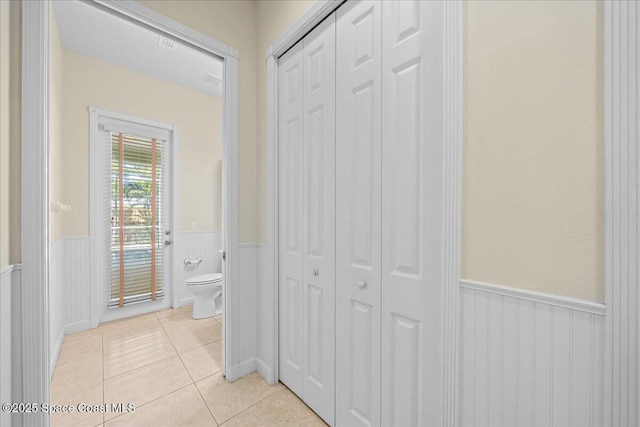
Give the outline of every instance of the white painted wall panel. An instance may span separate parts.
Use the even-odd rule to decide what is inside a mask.
[[[223,234],[219,231],[190,231],[188,232],[178,232],[174,241],[175,245],[173,249],[174,263],[174,288],[173,303],[175,308],[186,305],[192,304],[193,295],[188,292],[184,284],[186,279],[197,275],[221,271],[221,255],[219,252],[222,247],[221,239]],[[201,264],[188,266],[183,263],[185,258],[194,259],[201,256],[203,260]]]
[[[12,338],[11,334],[13,325],[12,320],[12,277],[13,265],[0,272],[0,402],[5,403],[12,402],[12,383],[11,379],[12,375]],[[11,426],[11,414],[3,411],[0,414],[0,427]]]
[[[50,244],[49,263],[49,332],[50,374],[52,378],[64,335],[65,319],[65,299],[66,287],[64,274],[66,245],[66,239],[59,239]]]
[[[602,383],[604,316],[576,308],[566,307],[566,301],[559,301],[556,306],[546,295],[543,302],[475,289],[462,288],[461,308],[461,402],[460,425],[465,426],[514,426],[597,426],[602,425],[604,400]]]

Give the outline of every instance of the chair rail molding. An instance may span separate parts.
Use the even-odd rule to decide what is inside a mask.
[[[640,385],[638,380],[640,372],[640,292],[638,288],[640,260],[640,229],[638,221],[638,202],[640,198],[640,152],[638,145],[640,118],[640,95],[638,91],[640,84],[640,71],[637,64],[640,59],[640,6],[634,1],[613,1],[604,3],[605,105],[605,279],[607,314],[606,318],[605,391],[605,425],[635,426],[640,424]]]
[[[22,130],[21,153],[22,163],[21,180],[21,246],[22,274],[21,292],[22,340],[22,367],[23,389],[21,402],[49,403],[49,311],[48,302],[49,276],[48,253],[49,247],[48,147],[49,95],[49,19],[50,3],[46,1],[22,1]],[[49,425],[49,416],[46,412],[23,413],[23,426]]]

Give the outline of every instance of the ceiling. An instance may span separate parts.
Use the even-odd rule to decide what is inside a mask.
[[[113,15],[95,7],[77,0],[52,1],[62,46],[66,49],[95,58],[162,80],[212,96],[221,97],[222,87],[223,63],[219,58],[204,53],[196,49],[161,36],[155,32]]]

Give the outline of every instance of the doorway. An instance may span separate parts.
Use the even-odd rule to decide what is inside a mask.
[[[91,282],[89,271],[95,268],[91,261],[77,258],[92,251],[88,236],[71,236],[68,240],[78,245],[62,257],[74,272],[81,272],[81,277],[72,280],[81,292],[72,293],[73,297],[82,298],[90,302],[59,312],[55,317],[50,308],[61,300],[60,288],[54,290],[54,280],[59,273],[50,262],[51,222],[50,211],[58,211],[59,218],[67,213],[84,209],[88,211],[88,205],[66,203],[53,197],[54,188],[49,189],[50,119],[59,109],[54,106],[48,108],[51,69],[48,62],[52,48],[49,35],[52,1],[22,3],[23,33],[29,35],[23,39],[23,80],[25,87],[23,94],[23,128],[34,131],[23,132],[23,158],[30,158],[23,165],[22,251],[31,255],[25,257],[22,287],[24,297],[21,308],[23,316],[23,352],[25,356],[24,367],[34,374],[23,376],[23,394],[27,399],[44,402],[49,401],[49,381],[52,371],[51,360],[66,331],[87,329],[99,321],[99,317],[92,317],[92,310],[97,304],[97,296],[88,291],[86,284]],[[136,3],[111,3],[91,2],[84,4],[115,16],[124,22],[156,31],[172,43],[181,43],[206,55],[215,55],[222,63],[222,114],[220,175],[222,184],[221,195],[222,214],[220,238],[221,246],[227,253],[226,283],[231,289],[237,278],[237,124],[237,50],[201,34]],[[62,336],[52,336],[52,326],[59,326],[71,310],[83,319],[70,325],[62,323]],[[46,424],[48,417],[45,413],[26,416],[36,424]],[[233,296],[223,295],[223,302],[225,317],[235,304],[228,304]],[[86,167],[79,164],[64,170],[71,178],[76,170]],[[225,321],[225,337],[234,323]],[[87,158],[80,153],[71,153],[81,161]],[[29,84],[31,79],[38,80],[38,84]],[[225,363],[233,361],[223,356]],[[67,280],[57,282],[68,284]]]

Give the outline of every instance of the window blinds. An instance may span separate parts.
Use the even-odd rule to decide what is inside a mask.
[[[120,132],[111,132],[110,203],[111,218],[110,223],[110,290],[109,307],[122,306],[129,303],[157,299],[164,295],[163,271],[164,253],[162,242],[163,207],[165,200],[165,142],[161,140],[131,135]]]

